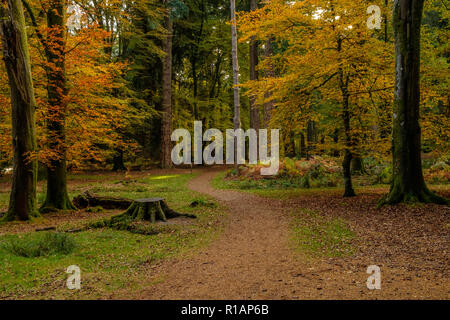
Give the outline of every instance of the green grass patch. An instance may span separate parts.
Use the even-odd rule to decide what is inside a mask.
[[[331,218],[322,216],[318,212],[305,209],[293,213],[294,218],[291,227],[291,237],[293,246],[298,250],[310,257],[342,257],[351,255],[354,251],[354,247],[352,245],[352,241],[355,237],[355,233],[350,229],[348,224],[345,220],[338,218]]]
[[[76,245],[71,252],[64,254],[56,252],[35,257],[17,254],[6,244],[13,243],[23,245],[41,241],[45,234],[35,232],[18,235],[0,235],[0,298],[7,299],[27,298],[32,299],[95,299],[107,297],[111,292],[121,289],[130,292],[150,286],[153,280],[149,266],[160,260],[179,255],[189,254],[208,244],[219,235],[222,227],[221,221],[225,211],[210,197],[188,190],[185,184],[196,175],[185,174],[173,176],[144,176],[135,178],[131,181],[122,181],[116,176],[108,176],[109,179],[97,177],[97,182],[92,183],[69,185],[71,197],[93,187],[99,195],[122,197],[133,199],[156,197],[164,197],[170,207],[180,212],[195,214],[198,218],[164,224],[158,223],[154,225],[144,224],[135,227],[143,232],[137,233],[106,228],[91,229],[70,235]],[[70,265],[78,265],[81,270],[81,290],[68,290],[65,285],[68,275],[65,271]],[[74,224],[58,226],[58,230],[74,229],[95,221],[91,219]],[[199,199],[202,204],[216,203],[210,206],[202,205],[191,207],[191,203]]]
[[[64,233],[59,233],[48,232],[44,233],[27,234],[26,237],[14,236],[5,241],[3,246],[6,251],[17,256],[31,258],[55,255],[64,255],[69,254],[75,249],[75,242],[72,236]]]

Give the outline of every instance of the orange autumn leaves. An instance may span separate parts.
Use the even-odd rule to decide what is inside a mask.
[[[256,37],[263,46],[270,38],[276,48],[272,56],[264,58],[259,64],[260,80],[245,83],[248,95],[255,95],[261,105],[269,99],[274,101],[276,107],[272,115],[272,126],[280,127],[289,132],[301,132],[306,129],[308,121],[321,122],[322,149],[327,150],[343,147],[341,142],[346,138],[342,136],[342,104],[344,92],[349,94],[350,102],[352,152],[376,155],[390,155],[390,132],[395,74],[393,37],[390,24],[392,9],[390,1],[386,8],[385,1],[323,0],[290,1],[274,0],[263,2],[257,11],[240,13],[238,21],[241,43]],[[434,110],[439,100],[448,105],[448,62],[440,56],[435,47],[427,43],[429,39],[425,33],[423,42],[422,115],[421,123],[424,130],[424,140],[431,141],[434,149],[441,153],[448,149],[448,116],[443,116]],[[382,12],[381,30],[374,30],[367,28],[367,9],[369,5],[378,5]],[[333,140],[336,128],[340,131],[338,144]]]
[[[85,162],[89,162],[91,166],[104,161],[112,155],[108,154],[119,144],[123,147],[134,147],[131,143],[122,140],[117,133],[120,128],[126,126],[127,120],[130,115],[123,82],[121,77],[126,67],[125,63],[112,61],[106,54],[107,40],[111,33],[100,28],[94,23],[89,23],[83,14],[78,13],[78,29],[66,33],[64,53],[67,84],[62,103],[51,108],[47,96],[47,86],[52,84],[48,80],[49,73],[59,71],[56,65],[48,62],[45,58],[45,49],[36,35],[37,31],[33,28],[29,27],[29,40],[33,75],[37,106],[36,114],[37,124],[37,132],[39,151],[37,156],[40,162],[45,163],[60,157],[59,150],[51,147],[57,138],[51,135],[45,124],[61,111],[65,113],[65,126],[68,166],[81,168]],[[2,122],[0,129],[0,148],[2,161],[10,160],[11,141],[10,130],[10,109],[7,76],[6,78],[3,62],[0,67],[0,115]],[[50,50],[61,50],[61,45],[56,36],[58,30],[47,28],[45,19],[37,19],[38,29]],[[37,11],[49,4],[30,2]],[[61,145],[63,141],[56,141]]]

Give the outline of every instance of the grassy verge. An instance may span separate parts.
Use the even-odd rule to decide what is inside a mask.
[[[7,299],[21,298],[68,299],[93,299],[106,297],[115,290],[124,289],[131,292],[151,284],[149,267],[157,261],[182,254],[186,254],[209,243],[221,231],[220,219],[224,211],[210,199],[187,189],[185,185],[194,175],[145,176],[126,181],[116,176],[107,177],[101,176],[82,177],[90,183],[70,183],[69,188],[72,196],[88,189],[98,194],[135,199],[151,197],[165,197],[170,206],[179,211],[197,215],[198,219],[182,223],[166,225],[159,234],[150,236],[109,229],[97,229],[71,234],[68,242],[73,243],[71,250],[53,250],[52,245],[61,246],[61,240],[49,245],[45,239],[46,234],[33,232],[16,234],[7,234],[0,237],[0,298]],[[65,271],[70,265],[78,265],[81,270],[82,290],[70,290],[65,287],[68,276]],[[197,207],[189,206],[192,201],[197,201]],[[58,230],[67,228],[70,226],[58,226]],[[32,252],[29,256],[19,252]],[[79,221],[75,223],[81,225],[87,222]]]
[[[352,241],[355,237],[355,233],[350,229],[348,223],[342,219],[336,218],[330,218],[322,216],[316,211],[302,209],[293,213],[293,220],[291,223],[291,242],[294,248],[304,254],[310,257],[343,257],[351,255],[354,251],[354,247],[352,245]]]
[[[343,186],[329,187],[300,187],[292,180],[282,177],[278,177],[275,179],[267,179],[255,180],[243,178],[241,179],[226,179],[227,172],[220,172],[212,181],[212,186],[216,189],[225,189],[238,190],[255,194],[265,197],[279,199],[288,199],[303,196],[313,196],[318,194],[341,195],[345,192]],[[365,185],[356,186],[356,183],[354,187],[357,194],[364,192],[377,193],[381,195],[387,193],[389,190],[389,185],[385,184]],[[430,189],[435,192],[445,192],[449,189],[449,185],[436,184],[434,185],[429,185]]]
[[[227,172],[220,172],[212,181],[212,186],[216,189],[227,189],[238,190],[251,193],[270,198],[283,199],[287,199],[295,197],[299,195],[312,195],[323,192],[334,194],[338,194],[343,191],[343,187],[307,188],[300,188],[293,185],[288,181],[284,179],[257,180],[239,179],[226,179]]]

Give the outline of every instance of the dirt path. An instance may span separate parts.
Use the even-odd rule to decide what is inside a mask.
[[[149,281],[156,283],[134,296],[126,295],[126,299],[277,299],[398,299],[403,298],[421,299],[434,298],[441,299],[449,296],[449,285],[448,278],[437,275],[430,278],[417,275],[414,271],[409,271],[404,268],[384,268],[382,276],[384,285],[382,290],[369,291],[366,286],[367,275],[366,271],[369,261],[365,258],[317,259],[313,261],[303,258],[289,246],[289,213],[294,207],[292,203],[260,197],[246,193],[228,190],[216,190],[211,187],[210,181],[219,171],[207,170],[189,182],[188,187],[192,190],[212,196],[225,205],[229,212],[224,231],[217,240],[197,254],[191,256],[168,260],[151,267],[148,272]],[[124,296],[119,294],[116,298]]]
[[[218,171],[208,171],[191,181],[188,185],[190,189],[212,196],[225,205],[229,210],[227,226],[220,238],[203,251],[192,257],[165,262],[156,269],[154,279],[163,276],[163,281],[143,291],[141,298],[148,299],[295,299],[318,296],[323,287],[319,281],[310,282],[308,274],[313,277],[319,274],[319,268],[310,266],[299,261],[288,245],[288,216],[276,200],[263,198],[245,193],[227,190],[216,190],[211,187],[210,181]]]

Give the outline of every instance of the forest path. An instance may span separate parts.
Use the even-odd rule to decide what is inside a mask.
[[[139,293],[139,298],[148,299],[295,299],[321,296],[317,291],[322,289],[321,281],[314,281],[304,274],[312,273],[314,279],[319,271],[315,268],[308,268],[307,264],[299,260],[298,255],[289,248],[289,217],[286,210],[282,210],[282,203],[275,199],[267,199],[246,193],[229,190],[216,190],[211,185],[211,180],[219,171],[215,169],[207,169],[199,176],[189,182],[188,187],[192,190],[212,196],[227,208],[228,214],[223,233],[205,249],[191,256],[165,261],[151,271],[151,277],[157,283]],[[315,275],[313,269],[317,270]]]

